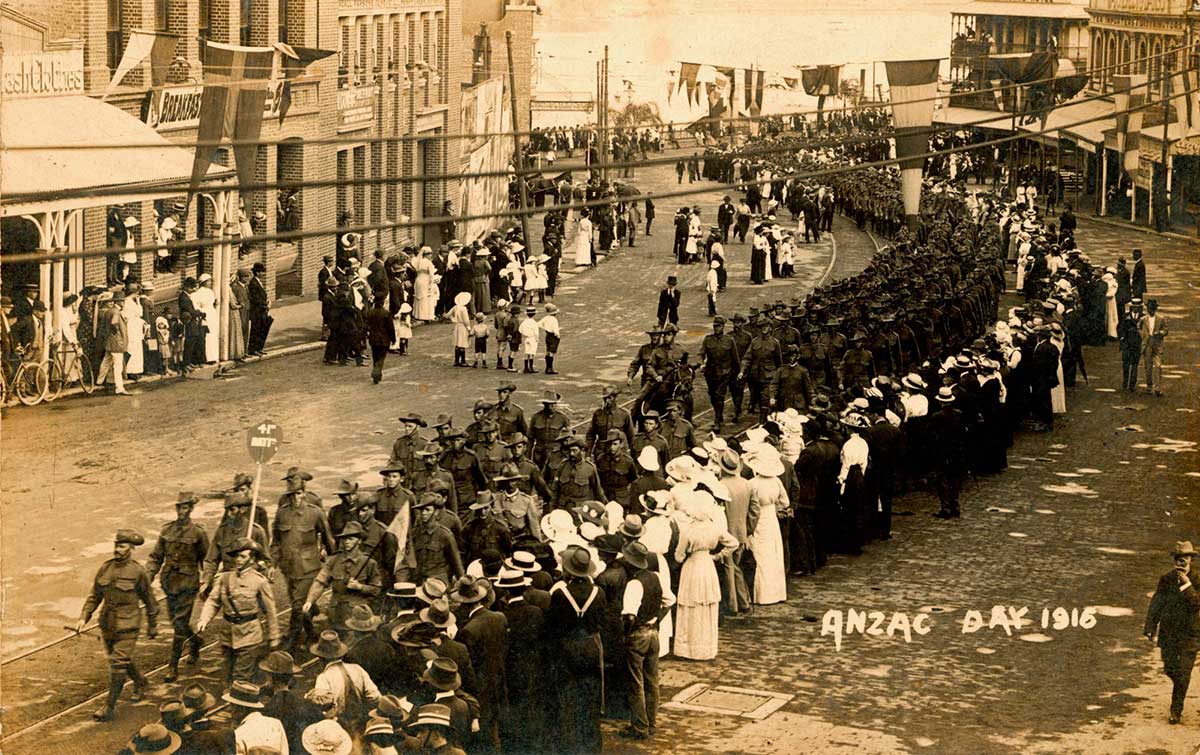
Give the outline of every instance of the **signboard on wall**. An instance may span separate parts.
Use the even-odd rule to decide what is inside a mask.
[[[338,90],[338,125],[337,130],[340,132],[356,130],[370,127],[374,120],[374,112],[376,88],[371,86],[360,86]]]
[[[4,55],[4,69],[2,82],[3,96],[13,98],[26,98],[84,94],[84,69],[82,49],[70,50],[23,52],[12,53]]]
[[[514,154],[514,143],[512,135],[495,135],[512,130],[510,101],[503,77],[497,77],[485,81],[463,92],[461,106],[461,123],[463,151],[462,168],[463,172],[460,214],[468,216],[493,214],[505,211],[508,206],[508,182],[507,171]],[[494,219],[467,220],[463,225],[461,239],[467,242],[472,241],[489,231],[495,223]],[[494,176],[480,176],[479,173],[500,173]]]
[[[198,128],[203,85],[182,85],[165,87],[150,91],[143,107],[142,120],[157,131],[168,131]],[[268,93],[264,108],[264,118],[278,118],[283,80],[269,81],[267,89]]]

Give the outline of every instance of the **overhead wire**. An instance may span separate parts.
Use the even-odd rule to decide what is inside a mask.
[[[214,148],[245,146],[287,146],[296,144],[341,146],[414,141],[439,141],[501,137],[519,137],[544,134],[545,130],[529,129],[486,132],[468,132],[433,134],[406,134],[387,136],[324,137],[298,140],[295,136],[276,139],[234,140],[194,140],[176,143],[182,147],[207,147]],[[643,130],[649,128],[690,127],[705,121],[734,125],[820,114],[828,114],[835,111],[816,108],[779,113],[726,117],[711,120],[707,117],[685,121],[674,121],[658,124],[632,124],[608,126],[602,129],[592,124],[585,129],[592,132],[615,132]],[[940,101],[967,94],[983,95],[1054,82],[1060,77],[1050,76],[1019,83],[1015,82],[961,92],[939,93],[930,96],[905,100],[872,102],[837,108],[835,112],[857,112],[878,110],[897,105],[906,105]],[[112,149],[113,150],[163,148],[162,142],[125,142],[121,143],[94,143],[63,145],[41,144],[12,145],[6,148],[9,152],[35,151]],[[1087,70],[1080,74],[1089,76],[1121,68],[1128,69],[1149,61],[1200,48],[1200,41],[1119,63]],[[361,86],[378,88],[379,81]]]
[[[492,213],[460,216],[441,216],[416,220],[394,221],[329,228],[263,234],[237,238],[212,238],[129,247],[117,247],[76,251],[56,250],[0,255],[0,263],[41,262],[134,253],[150,253],[161,249],[185,251],[231,243],[249,244],[273,241],[294,241],[340,233],[365,233],[507,217],[531,216],[544,212],[547,208],[527,207]],[[849,165],[841,165],[813,171],[792,171],[765,179],[711,185],[683,190],[641,194],[619,199],[605,198],[552,206],[556,210],[577,210],[611,205],[615,202],[668,199],[716,191],[732,191],[748,185],[760,185],[787,178],[806,180],[886,167],[904,162],[979,150],[1021,139],[1049,134],[1106,119],[1112,115],[1144,111],[1162,105],[1164,99],[1148,100],[1143,104],[1084,118],[1052,127],[1002,136],[972,144],[928,151],[922,154]],[[1167,99],[1172,99],[1198,91],[1199,87],[1168,95]],[[787,151],[795,152],[797,148],[791,147]]]

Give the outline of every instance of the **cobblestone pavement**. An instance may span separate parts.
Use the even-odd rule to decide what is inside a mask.
[[[1173,322],[1167,353],[1169,392],[1165,398],[1119,393],[1119,358],[1115,346],[1086,351],[1091,382],[1068,392],[1070,415],[1052,435],[1022,435],[1010,455],[1010,471],[976,482],[964,495],[964,519],[949,524],[929,517],[935,502],[922,493],[899,500],[894,541],[872,546],[859,558],[837,557],[816,577],[790,580],[788,603],[764,608],[722,627],[720,657],[709,663],[670,661],[663,666],[663,701],[700,682],[791,695],[779,711],[762,720],[691,711],[662,710],[656,739],[637,748],[607,735],[607,749],[664,752],[1191,752],[1200,741],[1194,704],[1189,704],[1183,728],[1165,725],[1169,684],[1159,671],[1156,651],[1140,636],[1141,616],[1172,541],[1196,538],[1196,399],[1195,248],[1084,221],[1079,241],[1094,259],[1108,261],[1140,242],[1147,251],[1150,289]],[[123,403],[112,398],[63,402],[6,415],[6,462],[2,475],[6,656],[56,636],[76,616],[95,566],[107,556],[111,529],[132,524],[149,533],[165,520],[177,488],[216,489],[245,467],[242,430],[265,416],[283,424],[286,443],[264,476],[267,500],[279,494],[279,470],[298,461],[310,465],[321,493],[345,475],[367,483],[389,447],[398,410],[444,405],[460,416],[501,377],[491,372],[451,370],[446,327],[423,329],[408,360],[391,357],[383,385],[372,387],[365,370],[321,367],[315,354],[268,360],[223,380],[162,385]],[[544,385],[564,393],[572,418],[585,419],[602,384],[620,381],[654,309],[655,293],[674,264],[668,255],[671,207],[660,207],[656,235],[594,270],[568,278],[560,291],[565,337],[558,378],[514,375],[527,411]],[[3,667],[7,731],[11,732],[96,693],[104,667],[96,642],[83,638]],[[733,247],[731,289],[720,303],[723,312],[800,293],[826,273],[835,278],[861,268],[875,246],[838,218],[836,260],[828,243],[811,250],[798,281],[749,286],[746,247]],[[84,707],[2,745],[12,753],[112,752],[171,690],[160,684],[138,707],[123,703],[114,726],[93,726]],[[930,615],[924,636],[844,636],[840,650],[820,631],[825,611],[854,609]],[[1041,609],[1098,607],[1095,628],[961,631],[966,610],[980,610],[985,624],[994,604],[1029,607],[1027,616],[1040,624]],[[699,267],[682,269],[684,340],[695,344],[707,329]],[[649,191],[675,182],[667,171],[646,171],[634,181]],[[163,660],[163,644],[143,641],[138,646],[146,662]],[[720,196],[710,192],[698,200],[711,220]],[[618,286],[642,306],[608,301]],[[202,668],[211,684],[219,662],[207,653]],[[199,518],[215,523],[217,504],[206,503]],[[28,537],[45,531],[52,519],[55,537]]]

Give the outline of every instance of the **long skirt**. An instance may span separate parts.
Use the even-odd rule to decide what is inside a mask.
[[[246,349],[243,326],[244,311],[240,309],[231,309],[229,311],[229,350],[228,355],[230,359],[239,359],[245,355]]]
[[[754,583],[754,601],[758,604],[771,604],[786,600],[786,579],[782,539],[775,511],[775,505],[762,505],[760,512],[758,525],[751,539],[751,549],[757,565]]]
[[[676,616],[677,621],[674,652],[679,657],[700,660],[716,658],[718,646],[718,628],[720,593],[720,583],[711,554],[707,551],[696,551],[689,555],[681,570]]]
[[[1106,312],[1105,323],[1107,336],[1111,339],[1117,339],[1118,312],[1115,297],[1108,297],[1106,300]]]

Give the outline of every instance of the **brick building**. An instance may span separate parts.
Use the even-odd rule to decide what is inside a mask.
[[[265,262],[274,295],[315,295],[322,256],[334,253],[339,219],[351,225],[385,223],[407,217],[417,220],[441,214],[445,199],[456,205],[461,182],[450,178],[422,181],[387,180],[411,175],[456,176],[462,168],[456,137],[460,130],[461,90],[471,82],[469,37],[478,30],[481,9],[495,39],[497,73],[507,73],[503,31],[514,30],[522,129],[527,126],[534,7],[521,4],[507,7],[489,0],[14,0],[3,5],[6,49],[27,45],[82,49],[84,95],[103,96],[133,29],[163,30],[177,35],[176,60],[171,66],[166,87],[151,88],[149,62],[131,72],[105,101],[142,120],[168,141],[185,146],[195,140],[203,69],[201,40],[266,47],[278,42],[331,51],[333,55],[310,65],[291,87],[291,107],[279,118],[279,83],[272,83],[261,138],[271,143],[259,147],[254,180],[265,183],[340,179],[376,181],[362,185],[306,187],[295,191],[255,190],[242,197],[244,219],[232,233],[330,229],[330,234],[295,241],[237,245],[233,268]],[[130,201],[118,205],[89,207],[72,216],[71,249],[112,247],[111,219],[135,217],[140,223],[128,231],[136,245],[156,243],[159,221],[171,214],[179,219],[178,239],[210,238],[221,230],[211,202],[199,199],[186,207],[182,198]],[[158,300],[173,300],[184,277],[215,272],[212,247],[165,256],[142,253],[134,264],[133,277],[154,283]],[[436,225],[369,232],[360,241],[359,255],[365,263],[410,241],[438,243],[441,227]],[[85,285],[103,284],[112,276],[114,260],[91,258],[66,265],[63,291],[77,291]],[[217,153],[218,164],[233,165],[227,149]],[[417,137],[398,141],[371,141],[380,137]],[[5,271],[5,289],[14,277]]]

